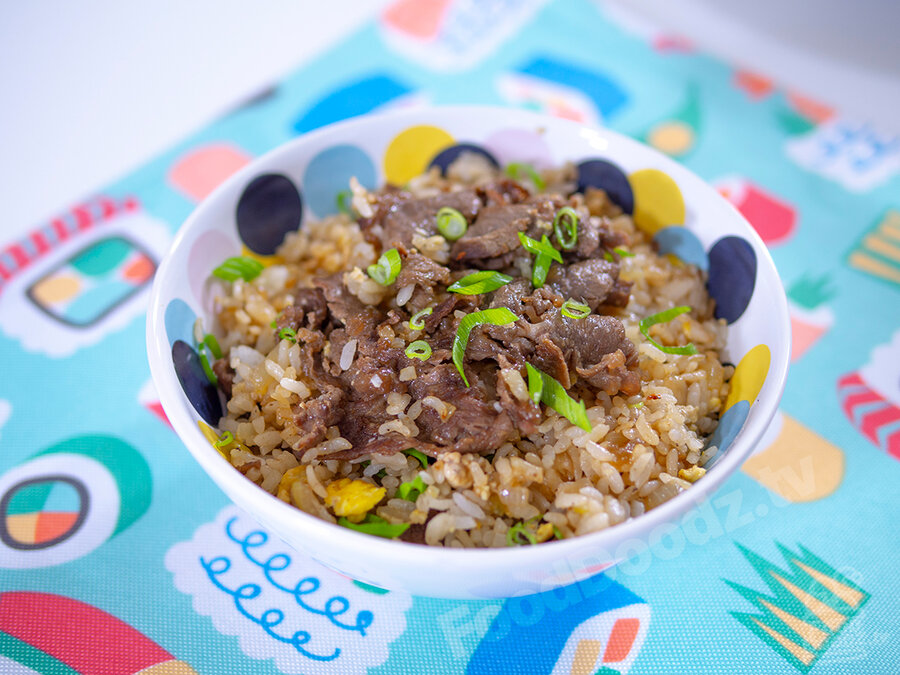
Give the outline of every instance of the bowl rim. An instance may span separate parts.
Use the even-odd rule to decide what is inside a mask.
[[[233,503],[223,484],[246,495],[248,500],[281,521],[293,519],[306,537],[324,542],[337,537],[345,551],[342,557],[355,554],[373,559],[401,559],[403,565],[426,565],[438,560],[467,566],[473,563],[490,567],[544,562],[582,553],[588,547],[610,552],[614,544],[667,524],[672,524],[717,490],[758,444],[778,409],[785,388],[791,349],[791,327],[785,290],[768,248],[742,214],[707,182],[691,170],[657,150],[609,128],[584,124],[516,108],[493,105],[432,105],[370,113],[339,121],[296,137],[255,158],[205,197],[182,223],[156,273],[151,292],[146,327],[146,341],[151,373],[163,408],[179,438],[203,469]],[[507,123],[541,127],[569,127],[585,136],[607,136],[628,152],[652,153],[657,168],[673,177],[679,185],[686,180],[725,206],[744,231],[742,236],[751,241],[758,259],[757,268],[776,280],[780,292],[772,301],[772,316],[783,328],[785,348],[777,351],[767,344],[772,355],[766,381],[776,383],[776,389],[763,400],[757,396],[748,418],[731,446],[698,483],[645,513],[600,531],[530,546],[495,548],[457,548],[417,544],[368,535],[322,520],[285,502],[245,478],[208,442],[180,399],[184,395],[173,369],[166,362],[171,360],[171,350],[165,329],[165,306],[162,301],[163,286],[176,251],[203,219],[209,205],[305,144],[352,129],[387,123],[441,123],[433,118],[445,116],[462,118],[473,115],[502,115]],[[615,163],[617,157],[605,157]]]

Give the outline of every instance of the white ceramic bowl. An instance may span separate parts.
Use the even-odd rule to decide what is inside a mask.
[[[790,329],[786,300],[776,269],[762,241],[740,214],[708,184],[680,165],[648,147],[613,132],[515,109],[484,107],[443,107],[399,111],[357,118],[301,136],[251,163],[212,193],[185,222],[155,277],[147,326],[148,358],[163,408],[181,439],[211,478],[238,505],[293,546],[327,566],[366,583],[427,596],[467,598],[499,597],[540,591],[578,581],[642,549],[646,542],[671,529],[698,501],[707,497],[747,458],[774,415],[783,389],[789,361]],[[214,325],[208,279],[213,268],[246,245],[260,254],[271,253],[286,231],[334,211],[335,196],[353,175],[372,188],[388,180],[399,184],[424,171],[433,160],[446,161],[460,143],[485,150],[502,165],[519,160],[540,167],[598,159],[606,162],[583,165],[582,176],[607,188],[626,208],[633,197],[635,221],[649,229],[670,225],[656,235],[662,249],[710,268],[710,290],[731,325],[725,359],[738,365],[731,404],[720,425],[722,450],[709,464],[707,474],[687,491],[640,517],[594,534],[528,547],[464,550],[422,546],[368,536],[322,521],[279,500],[245,478],[213,448],[197,424],[203,415],[214,417],[215,402],[197,378],[189,330],[194,317],[201,317],[207,329]],[[180,367],[193,365],[194,375],[182,369],[184,389],[174,366],[173,351],[179,351]]]

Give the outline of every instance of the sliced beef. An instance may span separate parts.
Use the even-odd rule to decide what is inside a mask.
[[[277,321],[278,328],[289,327],[295,329],[302,327],[313,330],[318,329],[328,316],[328,308],[324,294],[321,288],[297,288],[294,293],[295,299],[293,305],[286,307]]]
[[[232,395],[233,385],[236,373],[231,367],[228,358],[219,358],[212,365],[212,369],[218,381],[218,386],[229,399]]]
[[[450,282],[450,273],[449,269],[416,252],[407,252],[404,248],[401,269],[395,283],[397,288],[401,289],[413,285],[415,289],[411,298],[406,304],[406,308],[413,313],[425,308],[433,302],[436,288],[440,285],[447,286]]]
[[[303,430],[303,434],[293,447],[294,453],[299,459],[306,450],[325,439],[328,427],[337,423],[342,417],[341,405],[345,396],[344,392],[340,387],[328,385],[319,396],[299,404],[295,411],[295,422],[297,427]]]
[[[512,421],[502,407],[489,397],[474,373],[469,375],[470,387],[466,388],[453,363],[440,364],[409,383],[409,392],[416,401],[431,395],[454,406],[455,410],[445,419],[431,407],[425,405],[416,421],[420,431],[417,439],[421,443],[414,445],[432,456],[437,452],[453,450],[460,452],[486,452],[494,450],[507,440],[513,431]]]
[[[508,179],[503,179],[478,188],[478,193],[481,197],[486,205],[492,205],[515,204],[526,200],[530,195],[529,191],[515,181]]]
[[[619,268],[616,263],[601,259],[594,258],[581,262],[565,265],[554,265],[548,274],[547,285],[565,299],[571,298],[586,304],[595,312],[603,304],[618,306],[627,304],[630,285],[619,281]]]
[[[481,206],[481,201],[474,190],[462,190],[455,192],[447,192],[431,197],[418,199],[406,198],[394,198],[388,208],[377,211],[376,216],[365,223],[364,229],[376,237],[384,249],[400,246],[411,248],[414,234],[429,236],[437,234],[436,221],[437,211],[446,206],[457,210],[469,221],[473,221]]]
[[[518,234],[529,229],[535,209],[530,205],[522,204],[485,206],[480,212],[478,217],[463,236],[456,242],[451,250],[451,259],[465,265],[471,262],[505,255],[521,248]]]

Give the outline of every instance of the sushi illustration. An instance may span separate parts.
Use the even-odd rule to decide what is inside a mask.
[[[23,591],[0,592],[0,671],[7,673],[77,673],[81,675],[99,675],[105,673],[116,673],[123,675],[197,675],[195,670],[131,626],[101,609],[76,599],[50,593]]]
[[[795,231],[797,216],[794,207],[761,186],[742,176],[727,176],[713,181],[713,185],[726,199],[732,203],[751,224],[769,248],[783,243],[791,237]]]
[[[25,349],[43,352],[53,357],[63,357],[98,341],[111,332],[122,327],[142,313],[154,272],[169,243],[168,226],[144,213],[135,200],[100,197],[75,208],[0,252],[0,331],[20,340]]]
[[[545,0],[483,0],[476,2],[469,0],[395,0],[386,6],[380,15],[380,27],[386,43],[393,49],[416,62],[436,70],[465,70],[490,54],[521,27],[544,4]]]
[[[830,330],[834,323],[834,314],[827,303],[834,297],[835,292],[827,276],[817,277],[803,276],[791,284],[788,290],[788,303],[792,329],[792,342],[791,361],[797,361],[825,334]]]
[[[58,565],[83,557],[126,528],[144,513],[150,504],[152,483],[149,467],[141,455],[127,442],[111,436],[87,435],[73,437],[40,451],[29,459],[0,475],[0,569],[30,569]]]
[[[610,675],[627,673],[639,653],[649,627],[650,607],[644,600],[605,575],[599,575],[570,586],[532,595],[507,599],[469,661],[466,672],[471,675],[484,675],[519,672],[535,675]]]
[[[872,351],[868,362],[859,369],[840,378],[837,384],[838,395],[843,411],[854,426],[875,445],[900,461],[900,330],[894,333],[890,342],[876,347]]]

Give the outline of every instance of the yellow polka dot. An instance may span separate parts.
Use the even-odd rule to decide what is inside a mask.
[[[634,195],[634,211],[633,216],[635,224],[647,233],[652,234],[664,227],[684,224],[685,214],[685,206],[681,192],[674,180],[661,171],[654,169],[642,169],[628,176]]]
[[[258,261],[267,267],[274,264],[280,264],[284,262],[283,258],[277,255],[262,255],[255,252],[250,249],[245,245],[242,245],[241,255],[243,256],[252,258]]]
[[[674,156],[682,155],[690,149],[694,140],[694,133],[690,126],[681,121],[668,121],[655,126],[648,135],[647,139],[651,145],[661,151]]]
[[[765,344],[759,344],[746,353],[737,366],[731,382],[731,388],[723,411],[727,410],[740,401],[746,401],[752,406],[766,379],[771,359],[770,350]]]
[[[69,275],[61,275],[59,276],[54,276],[43,279],[32,288],[32,294],[37,301],[44,305],[50,305],[65,302],[71,299],[78,293],[81,288],[81,283],[77,277]]]
[[[404,185],[412,178],[424,172],[431,160],[442,150],[454,144],[454,138],[444,130],[433,126],[422,125],[407,129],[399,134],[392,140],[385,153],[384,160],[384,170],[387,181],[396,185]]]
[[[230,461],[229,453],[225,449],[217,447],[216,444],[219,439],[219,437],[215,430],[202,421],[198,420],[197,424],[203,434],[209,442],[219,453],[222,457],[228,461]]]

